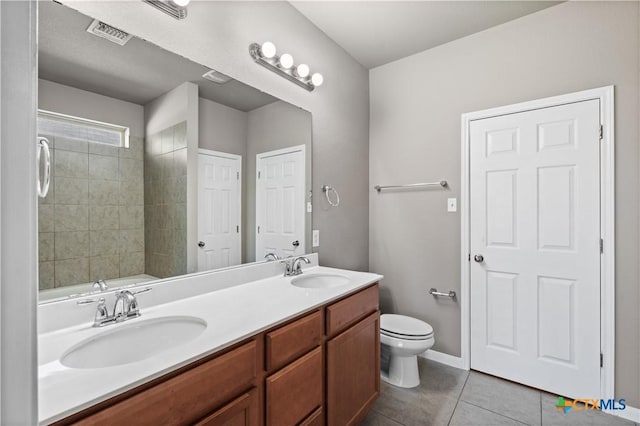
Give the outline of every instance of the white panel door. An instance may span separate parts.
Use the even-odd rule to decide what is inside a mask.
[[[281,257],[300,255],[305,254],[305,146],[297,146],[291,148],[263,153],[257,155],[256,164],[256,260],[260,260],[268,253],[274,253]]]
[[[600,394],[600,246],[599,179],[599,100],[581,102],[473,121],[470,125],[471,263],[471,368],[568,397],[596,396]]]
[[[198,157],[198,270],[202,271],[241,264],[241,234],[240,230],[241,212],[240,204],[241,186],[240,175],[241,157],[230,154],[219,153],[212,151],[200,150]]]

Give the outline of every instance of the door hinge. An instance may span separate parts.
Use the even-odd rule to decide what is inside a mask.
[[[237,172],[237,180],[239,180],[239,172]]]
[[[604,242],[602,238],[601,238],[599,242],[600,253],[602,254],[604,250]]]
[[[470,257],[470,252],[468,255],[468,259],[469,263],[471,258]]]
[[[261,177],[261,173],[259,170],[258,175],[258,179],[262,178]]]
[[[237,233],[239,233],[239,225],[236,226]]]
[[[257,228],[257,232],[259,235],[260,231],[260,226],[258,226]]]
[[[603,125],[600,125],[599,130],[599,139],[602,140],[603,140],[603,133],[604,133],[603,129]]]
[[[600,353],[600,366],[602,369],[603,365],[603,355],[604,354]]]

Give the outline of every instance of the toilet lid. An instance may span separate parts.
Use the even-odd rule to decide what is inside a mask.
[[[428,337],[433,334],[433,328],[427,323],[418,319],[402,315],[390,314],[382,314],[380,321],[380,326],[381,332],[391,335],[418,337]]]

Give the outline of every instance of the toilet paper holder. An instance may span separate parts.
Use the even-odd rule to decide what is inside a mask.
[[[435,288],[431,288],[428,293],[434,296],[440,296],[454,298],[456,297],[456,292],[452,290],[451,289],[448,293],[440,292]]]

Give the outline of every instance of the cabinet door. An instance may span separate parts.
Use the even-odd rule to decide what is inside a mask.
[[[380,381],[379,313],[376,312],[355,325],[333,339],[327,342],[327,421],[328,425],[342,426],[353,425],[362,420],[379,394]]]
[[[322,351],[319,347],[280,370],[266,379],[266,426],[292,426],[297,425],[315,410],[322,405],[323,384]]]
[[[202,420],[195,424],[195,426],[256,426],[259,424],[258,415],[258,399],[256,390],[255,389],[237,398],[222,408],[213,413]]]

